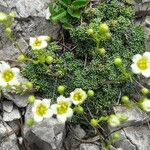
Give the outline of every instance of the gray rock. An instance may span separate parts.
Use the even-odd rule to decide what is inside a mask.
[[[150,27],[150,17],[148,15],[145,20],[145,25],[148,27]]]
[[[16,58],[18,55],[19,54],[20,54],[19,50],[13,45],[12,45],[7,42],[5,43],[7,44],[3,44],[1,45],[0,43],[0,60],[7,60],[5,61],[10,60],[16,60]],[[19,38],[17,41],[23,52],[26,52],[28,48],[28,44],[26,42],[23,38]]]
[[[0,121],[0,150],[19,150],[19,148],[17,144],[17,138],[13,131],[6,123],[1,120]]]
[[[136,150],[136,146],[127,138],[125,133],[124,130],[121,130],[120,133],[121,137],[119,141],[118,141],[113,145],[117,148],[120,148],[121,147],[125,150]]]
[[[78,125],[72,128],[71,129],[68,134],[65,140],[64,141],[64,145],[67,149],[72,150],[78,150],[78,148],[80,145],[80,141],[79,141],[75,138],[82,139],[86,136],[86,132],[79,126],[81,125]]]
[[[149,116],[138,108],[130,109],[127,108],[122,106],[116,106],[118,107],[114,107],[114,110],[115,114],[124,114],[127,118],[128,116],[128,121],[124,124],[122,125],[124,126],[128,126],[137,125],[135,126],[141,125],[145,123],[150,119]]]
[[[12,28],[14,32],[14,35],[18,42],[19,39],[24,39],[28,42],[30,36],[47,35],[51,36],[52,38],[57,39],[59,34],[60,27],[57,25],[53,24],[46,20],[47,14],[47,9],[49,5],[49,3],[53,3],[52,2],[51,0],[34,0],[36,1],[30,0],[0,0],[0,11],[7,12],[9,12],[13,11],[17,13],[17,16],[15,20]],[[12,46],[12,44],[7,38],[4,32],[4,29],[2,25],[0,25],[0,60],[13,59],[15,61],[18,54],[18,50]],[[27,46],[24,45],[24,42],[20,42],[19,46],[20,45],[22,47],[23,51],[27,51]]]
[[[100,150],[99,146],[92,144],[84,144],[84,143],[80,145],[79,150]]]
[[[4,94],[3,94],[6,99],[7,97],[7,99],[12,101],[19,107],[26,107],[28,103],[27,104],[27,100],[30,95],[28,92],[28,94],[24,94],[22,95],[16,94],[9,92],[4,92]]]
[[[55,119],[51,118],[52,119],[46,119],[42,121],[42,122],[35,125],[31,127],[29,127],[26,125],[25,124],[24,131],[24,136],[25,140],[29,146],[31,150],[35,150],[33,149],[40,150],[60,150],[60,149],[62,146],[63,141],[65,134],[65,125],[60,123]],[[31,106],[28,106],[27,111],[25,116],[26,122],[28,118],[32,117]]]
[[[10,112],[3,111],[3,120],[7,122],[7,121],[11,121],[16,120],[21,118],[20,112],[19,111],[17,107],[14,107],[12,111],[9,113]]]
[[[149,150],[150,140],[150,133],[149,129],[147,125],[145,125],[136,127],[134,126],[125,128],[121,131],[122,137],[122,139],[114,144],[116,145],[114,146],[118,147],[119,147],[119,146],[123,148],[123,150]]]
[[[3,110],[9,113],[13,110],[13,102],[11,101],[5,101],[1,104],[3,104]]]

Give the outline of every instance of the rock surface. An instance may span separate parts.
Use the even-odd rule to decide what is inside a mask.
[[[17,107],[14,107],[12,111],[10,112],[8,112],[4,111],[3,114],[3,120],[7,122],[10,121],[16,120],[21,118],[21,115]]]
[[[34,0],[36,1],[30,0],[0,0],[0,11],[7,12],[16,12],[17,16],[14,22],[13,27],[14,34],[23,50],[26,51],[28,48],[27,42],[29,41],[29,37],[32,36],[43,35],[47,35],[51,36],[55,39],[58,37],[60,28],[58,25],[54,24],[54,25],[50,23],[50,22],[46,20],[47,12],[48,14],[47,9],[49,5],[52,1],[50,0]],[[15,59],[18,54],[18,50],[13,46],[12,46],[11,42],[7,39],[3,29],[2,25],[0,25],[0,40],[1,38],[0,45],[0,60],[12,59],[15,60]]]
[[[13,130],[5,123],[0,119],[0,150],[19,150],[19,148],[17,144],[17,139],[16,135],[15,135]]]

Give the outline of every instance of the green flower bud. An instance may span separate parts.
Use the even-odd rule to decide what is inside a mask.
[[[118,141],[120,138],[120,134],[118,133],[114,133],[112,134],[112,138],[114,141]]]
[[[127,104],[131,101],[129,101],[129,97],[128,96],[124,96],[121,98],[121,102],[125,104]]]
[[[28,102],[29,104],[33,104],[35,100],[35,97],[32,95],[28,97]]]
[[[87,32],[90,36],[91,35],[94,33],[94,30],[92,29],[88,29]]]
[[[116,127],[120,126],[121,123],[119,119],[116,115],[110,115],[107,122],[108,122],[108,124],[112,127]]]
[[[63,95],[66,89],[65,86],[61,85],[57,87],[57,91],[58,93]]]
[[[26,85],[28,89],[32,89],[33,88],[33,84],[31,82],[27,82]]]
[[[22,55],[19,55],[17,59],[18,59],[19,62],[24,62],[26,58],[25,55],[21,54]]]
[[[117,116],[122,123],[126,122],[128,119],[128,117],[122,114],[117,114]]]
[[[92,90],[88,90],[87,94],[89,97],[93,97],[94,95],[94,91]]]
[[[51,64],[53,61],[53,57],[51,56],[47,56],[46,61],[46,63]]]
[[[114,64],[117,66],[121,66],[122,64],[122,59],[120,58],[115,58],[114,60]]]
[[[106,33],[105,37],[106,35],[106,39],[110,39],[112,35],[110,34],[112,33],[107,32],[109,33]]]
[[[15,12],[11,12],[10,14],[9,12],[9,16],[12,18],[15,18],[16,17],[16,13]]]
[[[105,55],[106,51],[104,48],[100,48],[96,50],[98,51],[97,52],[101,55]]]
[[[35,122],[33,118],[29,118],[27,121],[27,125],[31,127],[32,126],[36,123]]]
[[[149,94],[149,89],[146,88],[142,88],[141,90],[142,94],[146,95]]]
[[[0,12],[0,23],[2,23],[6,22],[8,18],[7,16],[8,15],[2,12]]]
[[[90,119],[92,120],[90,122],[91,126],[96,127],[98,124],[98,120],[94,119]]]
[[[10,29],[9,27],[5,29],[5,31],[7,35],[11,35],[12,33],[11,27]]]
[[[83,107],[79,105],[80,106],[76,106],[74,109],[74,111],[78,114],[83,114],[84,111]]]
[[[108,31],[109,33],[109,28],[107,24],[106,23],[102,23],[101,25],[100,23],[99,31],[103,34],[107,33]]]

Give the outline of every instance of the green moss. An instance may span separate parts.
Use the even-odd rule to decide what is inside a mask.
[[[111,109],[112,105],[118,102],[118,98],[122,95],[132,95],[135,91],[135,85],[130,79],[125,77],[119,69],[115,66],[113,62],[116,57],[121,57],[123,61],[124,65],[127,69],[127,71],[130,71],[131,60],[132,56],[138,53],[143,53],[145,50],[145,44],[144,31],[142,26],[135,26],[133,22],[134,17],[134,13],[133,8],[129,5],[119,3],[115,0],[108,3],[104,1],[95,8],[89,8],[85,11],[84,16],[84,24],[80,26],[76,27],[70,31],[70,37],[73,43],[78,45],[77,48],[72,51],[63,53],[64,54],[55,52],[55,56],[59,57],[55,64],[52,65],[51,69],[57,76],[52,75],[48,74],[44,66],[36,64],[28,64],[23,73],[29,80],[33,82],[36,87],[38,87],[38,92],[43,94],[43,96],[49,97],[55,101],[57,96],[56,89],[58,85],[64,85],[67,87],[67,91],[66,96],[69,96],[69,93],[76,88],[81,88],[85,90],[92,89],[95,93],[94,97],[88,98],[85,103],[85,111],[88,112],[87,105],[90,109],[90,110],[94,116],[98,116],[106,113]],[[100,43],[99,47],[103,47],[106,49],[106,53],[103,57],[97,54],[95,50],[96,42],[86,33],[87,29],[92,28],[95,30],[98,30],[99,24],[106,21],[109,26],[112,36],[111,40],[104,41]],[[59,75],[60,71],[64,72],[62,76]]]

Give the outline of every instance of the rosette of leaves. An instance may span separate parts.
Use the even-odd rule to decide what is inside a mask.
[[[52,22],[56,22],[61,23],[63,28],[67,29],[71,29],[73,26],[71,25],[78,21],[81,17],[81,8],[85,7],[88,2],[88,0],[58,0],[57,2],[52,5],[49,6],[49,9],[51,14],[50,19]]]

